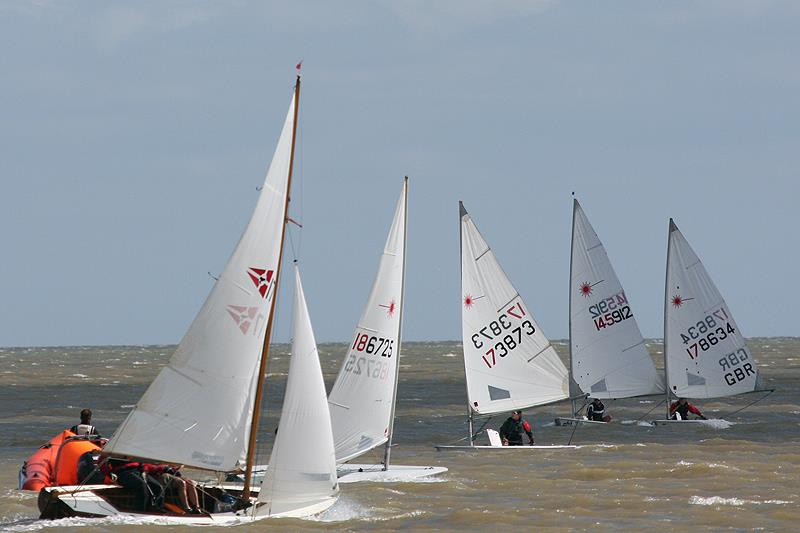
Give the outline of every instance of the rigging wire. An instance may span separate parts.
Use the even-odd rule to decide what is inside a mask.
[[[766,394],[763,396],[748,404],[741,408],[729,413],[721,418],[727,418],[742,411],[751,406],[765,399],[773,393],[776,389],[768,389]]]

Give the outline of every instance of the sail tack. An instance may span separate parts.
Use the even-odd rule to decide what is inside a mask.
[[[104,449],[113,453],[221,471],[235,470],[244,464],[257,380],[257,370],[279,269],[280,244],[284,221],[295,102],[293,98],[270,166],[254,212],[232,255],[201,309],[173,355]]]
[[[470,409],[484,415],[550,403],[568,398],[568,373],[551,344],[541,331],[526,304],[512,285],[466,210],[460,205],[462,282],[462,333],[465,369]]]
[[[645,344],[626,294],[612,266],[605,249],[577,200],[574,200],[570,287],[570,352],[572,376],[582,392],[596,398],[623,398],[664,392],[663,380],[659,377]]]
[[[344,462],[386,442],[390,430],[398,365],[403,288],[403,277],[405,242],[407,182],[403,187],[380,261],[377,274],[368,299],[349,346],[347,354],[330,394],[329,399],[337,461]]]
[[[667,382],[671,393],[676,397],[703,398],[724,397],[758,390],[761,386],[756,364],[740,330],[729,308],[698,257],[675,224],[670,220],[665,299],[665,358],[667,370]]]
[[[295,269],[295,285],[292,350],[286,390],[277,434],[266,473],[259,496],[259,502],[266,504],[256,512],[260,515],[298,516],[318,512],[334,502],[339,493],[330,415],[327,406],[327,397],[316,344],[298,269]]]

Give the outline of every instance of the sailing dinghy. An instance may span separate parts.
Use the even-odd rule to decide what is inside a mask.
[[[656,424],[671,424],[703,421],[691,420],[670,420],[670,404],[672,398],[706,399],[728,397],[747,393],[764,391],[756,363],[728,306],[698,257],[672,219],[670,218],[665,287],[664,318],[664,348],[666,383],[666,419],[652,421]]]
[[[253,214],[230,259],[191,326],[170,359],[104,448],[104,454],[114,457],[184,466],[220,473],[246,470],[248,479],[253,468],[264,378],[278,291],[294,155],[300,87],[298,76],[289,110]],[[276,465],[257,490],[248,482],[233,488],[211,483],[198,485],[203,514],[192,514],[156,509],[142,512],[131,489],[112,484],[47,487],[38,494],[42,518],[124,516],[153,519],[160,524],[228,524],[276,516],[304,516],[320,512],[334,503],[338,493],[330,422],[319,364],[298,278],[296,293],[293,353],[279,432],[272,450],[271,464]],[[315,427],[314,439],[308,439],[307,427]]]
[[[446,467],[395,465],[390,464],[398,381],[404,300],[405,258],[407,227],[407,203],[408,181],[406,176],[396,207],[393,219],[370,294],[357,325],[341,368],[328,399],[333,426],[333,433],[341,483],[384,480],[407,481],[446,472]],[[349,461],[383,445],[383,459],[380,464],[354,464]]]
[[[570,268],[570,290],[569,309],[570,388],[572,398],[583,395],[601,399],[615,399],[660,394],[664,393],[663,379],[659,376],[643,339],[626,294],[615,272],[604,247],[578,201],[574,198]],[[556,426],[570,426],[576,424],[606,424],[581,417],[573,399],[571,417],[555,418]]]
[[[468,401],[469,445],[437,445],[437,450],[517,450],[551,448],[575,448],[575,446],[530,446],[474,445],[473,415],[490,415],[554,403],[569,398],[568,372],[548,339],[544,336],[526,304],[513,286],[463,205],[459,203],[461,250],[462,308],[462,338]]]

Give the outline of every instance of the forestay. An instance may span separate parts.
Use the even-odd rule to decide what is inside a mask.
[[[227,472],[240,467],[244,462],[254,400],[258,365],[278,274],[281,237],[285,216],[285,201],[291,153],[294,107],[293,99],[253,215],[226,266],[176,351],[104,449],[113,453]]]
[[[344,462],[386,442],[393,414],[402,309],[406,214],[406,181],[404,183],[373,286],[349,347],[348,352],[329,397],[337,461]]]
[[[667,380],[672,394],[677,397],[700,398],[716,398],[749,392],[760,389],[761,385],[755,361],[726,303],[697,256],[675,224],[670,219],[665,300],[665,358],[667,370]]]
[[[570,355],[572,376],[582,392],[596,398],[623,398],[664,392],[663,380],[657,373],[645,344],[626,294],[613,268],[603,245],[587,218],[578,201],[574,199],[570,295]]]
[[[558,401],[568,398],[568,372],[548,340],[541,331],[529,309],[510,282],[464,207],[460,204],[462,281],[462,333],[465,369],[470,409],[481,414],[504,412]]]

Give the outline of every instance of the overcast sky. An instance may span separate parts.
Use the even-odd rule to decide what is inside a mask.
[[[545,1],[183,2],[3,1],[0,5],[0,300],[0,346],[177,343],[213,285],[207,272],[220,273],[250,214],[290,99],[296,61],[305,60],[294,216],[304,224],[299,255],[312,319],[319,341],[348,340],[367,297],[404,174],[410,177],[405,339],[461,339],[457,201],[461,198],[548,337],[563,338],[567,333],[571,191],[575,192],[608,251],[645,336],[661,337],[667,224],[671,215],[703,260],[746,336],[800,335],[796,309],[800,175],[800,3],[738,0],[594,2]],[[288,298],[282,298],[277,340],[288,339]]]

